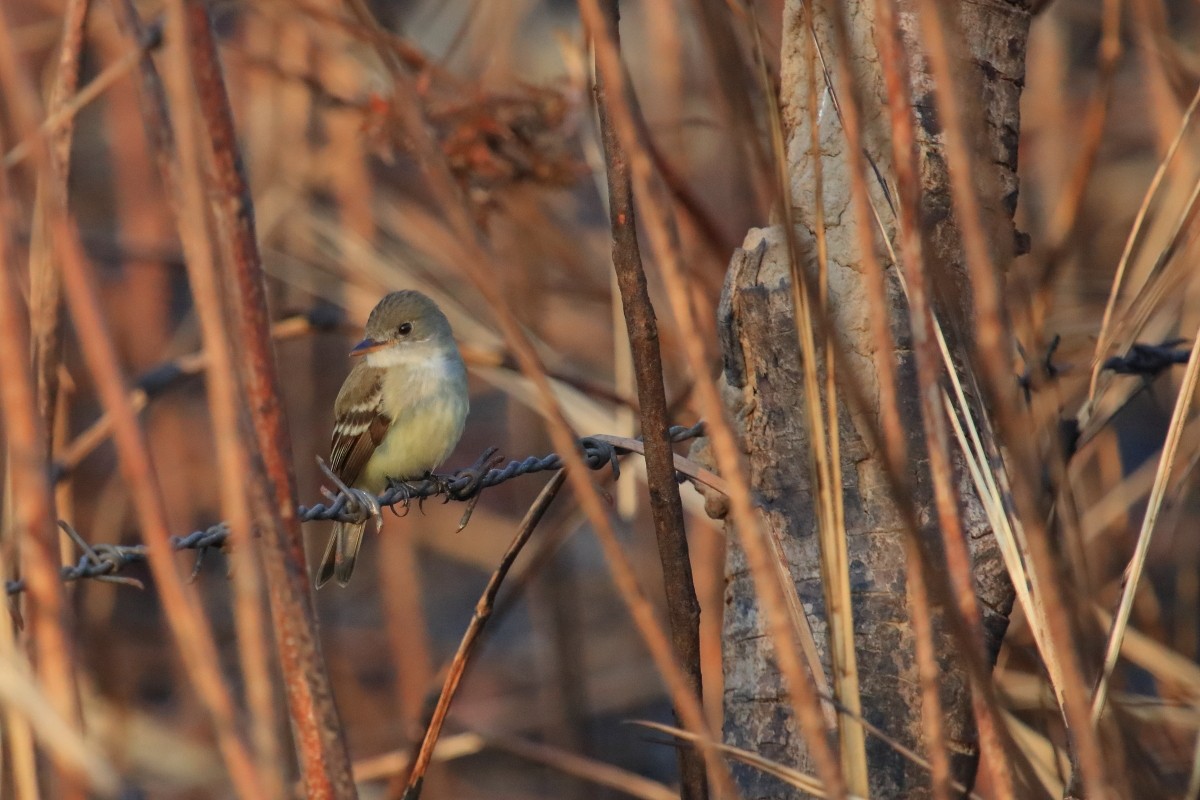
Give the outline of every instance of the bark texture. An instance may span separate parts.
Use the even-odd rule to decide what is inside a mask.
[[[825,653],[824,601],[821,587],[799,354],[792,319],[786,243],[780,228],[752,230],[732,261],[720,310],[726,401],[742,433],[752,480],[769,526],[782,533],[791,572]],[[906,588],[902,521],[885,486],[883,457],[863,434],[877,406],[857,418],[844,406],[839,409],[846,520],[853,588],[856,641],[865,717],[920,752],[920,701]],[[808,36],[799,0],[788,0],[785,7],[781,92],[793,196],[805,258],[813,258],[813,170],[809,125],[817,120],[822,151],[832,306],[836,325],[850,360],[838,369],[854,373],[877,403],[876,377],[842,128],[827,92],[819,92],[821,109],[806,109],[808,67],[802,39]],[[1029,15],[1024,6],[994,0],[960,5],[964,49],[959,55],[960,77],[974,119],[977,186],[995,263],[1005,264],[1013,257],[1018,116]],[[741,549],[731,535],[728,559],[725,628],[725,736],[729,742],[812,772],[787,704]],[[936,302],[957,360],[969,361],[970,295],[927,68],[922,57],[912,57],[910,69],[921,156],[926,253],[937,291]],[[886,104],[874,27],[874,0],[848,0],[844,5],[853,51],[848,56],[861,92],[864,146],[884,177],[892,174]],[[957,478],[989,653],[993,660],[1006,628],[1013,595],[995,541],[968,477],[959,468]],[[911,480],[926,540],[938,541],[903,295],[889,267],[889,297],[902,411],[909,434]],[[978,759],[969,685],[955,655],[958,648],[939,623],[935,640],[942,673],[942,701],[955,778],[972,783]],[[929,777],[874,737],[867,738],[872,797],[925,797]],[[801,797],[801,793],[748,768],[737,774],[747,800]],[[835,49],[825,6],[817,9],[818,36],[832,72]],[[910,4],[900,2],[900,18],[910,53],[920,53]],[[889,226],[893,219],[876,181],[869,179],[875,202]]]

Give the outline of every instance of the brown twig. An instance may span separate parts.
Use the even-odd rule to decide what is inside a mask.
[[[321,655],[295,499],[296,493],[289,436],[283,411],[266,300],[265,279],[255,233],[253,205],[239,155],[231,111],[205,3],[189,1],[184,3],[188,19],[188,45],[201,113],[208,138],[214,212],[224,263],[232,273],[226,285],[237,288],[237,338],[258,450],[268,483],[253,499],[260,519],[272,618],[301,768],[309,797],[355,798],[356,794],[346,743],[333,701],[330,681]]]
[[[412,768],[408,776],[402,800],[416,800],[420,795],[423,778],[432,758],[433,752],[450,707],[475,646],[493,611],[496,596],[504,579],[518,556],[565,482],[566,473],[561,469],[551,478],[530,507],[476,605],[474,613],[448,671],[440,694]]]
[[[149,564],[159,588],[164,613],[190,675],[216,729],[217,739],[234,785],[241,796],[260,797],[263,791],[237,726],[234,705],[222,678],[214,640],[193,589],[182,580],[175,568],[167,529],[166,510],[150,458],[144,435],[127,400],[127,393],[116,350],[103,318],[95,273],[83,250],[75,227],[65,212],[65,198],[52,196],[48,204],[50,231],[58,249],[67,301],[81,342],[84,358],[95,380],[101,401],[114,418],[114,435],[121,470],[133,496],[148,551]],[[0,24],[0,69],[6,77],[9,97],[35,97],[27,76],[21,74],[7,24]],[[55,165],[44,148],[35,149],[39,168],[52,172]],[[58,181],[46,182],[53,192]]]
[[[67,607],[58,575],[58,536],[54,521],[53,493],[45,471],[47,441],[36,408],[36,392],[28,358],[29,338],[22,313],[16,263],[5,226],[0,225],[0,364],[4,364],[5,378],[0,383],[0,410],[3,414],[3,429],[8,452],[7,475],[11,500],[12,541],[20,546],[21,561],[30,593],[31,642],[35,649],[37,671],[54,711],[71,726],[77,725],[78,714],[71,642],[66,635]],[[54,763],[59,779],[58,790],[78,796],[80,787],[74,784],[72,766],[55,752]],[[8,219],[9,206],[6,183],[0,174],[0,219]],[[0,27],[7,29],[6,21],[0,20]]]
[[[262,601],[262,573],[253,539],[246,487],[251,476],[241,435],[243,411],[227,318],[213,247],[208,232],[207,200],[199,144],[200,127],[195,108],[195,96],[186,43],[194,33],[188,27],[207,23],[207,19],[188,21],[183,4],[170,4],[166,11],[166,31],[170,43],[163,57],[166,89],[176,141],[174,169],[168,171],[169,188],[209,368],[205,383],[214,435],[221,502],[233,543],[243,551],[242,565],[233,572],[235,619],[240,660],[253,721],[254,740],[261,782],[272,797],[282,792],[274,699]]]
[[[890,100],[888,107],[893,133],[893,156],[899,202],[901,262],[907,279],[910,319],[923,424],[937,516],[954,599],[971,635],[965,646],[975,648],[981,658],[985,643],[978,600],[975,594],[971,562],[963,532],[957,485],[954,478],[947,422],[941,398],[942,363],[936,337],[932,299],[926,284],[929,273],[919,217],[922,205],[920,171],[907,63],[908,55],[901,43],[901,28],[893,0],[878,0],[876,5],[883,70]],[[1013,797],[1012,778],[1007,768],[1002,727],[994,703],[990,701],[987,680],[972,682],[972,697],[981,746],[994,790],[999,797]]]
[[[16,530],[21,536],[21,560],[30,587],[31,636],[37,672],[57,713],[70,725],[78,726],[79,710],[72,644],[67,634],[71,618],[61,582],[57,580],[59,540],[55,520],[55,498],[44,471],[51,448],[62,338],[60,277],[51,257],[54,239],[49,233],[48,220],[66,213],[66,179],[70,140],[69,129],[51,143],[41,142],[38,151],[35,209],[31,253],[31,332],[23,329],[16,266],[7,235],[0,235],[0,263],[5,297],[3,316],[4,353],[0,360],[7,367],[4,394],[5,430],[9,448]],[[18,134],[35,130],[40,111],[37,94],[17,59],[8,19],[0,12],[0,25],[8,52],[0,67],[0,77]],[[67,4],[51,103],[60,103],[76,84],[87,2],[75,0]],[[82,798],[84,793],[77,777],[56,751],[54,758],[58,793],[67,798]],[[6,181],[0,177],[0,219],[9,219]],[[34,346],[32,373],[29,360],[31,337]]]
[[[700,609],[695,589],[680,494],[673,464],[658,328],[639,248],[633,195],[627,160],[612,125],[603,77],[599,71],[595,77],[596,102],[607,173],[613,264],[622,300],[641,413],[650,506],[656,534],[663,575],[669,625],[676,656],[687,677],[691,691],[702,698],[699,628]],[[703,800],[709,795],[703,759],[692,748],[680,748],[679,755],[682,796],[685,800]],[[615,46],[619,47],[619,0],[607,0],[603,9]]]

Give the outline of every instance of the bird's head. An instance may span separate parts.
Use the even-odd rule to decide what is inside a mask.
[[[350,355],[355,357],[364,356],[372,363],[379,362],[379,365],[422,351],[427,352],[454,345],[450,323],[435,302],[416,290],[404,290],[387,294],[371,312],[365,327],[365,338],[351,350]]]

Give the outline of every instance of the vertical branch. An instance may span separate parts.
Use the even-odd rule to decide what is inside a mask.
[[[658,330],[638,243],[633,196],[626,157],[612,125],[603,76],[597,71],[595,82],[596,101],[607,171],[613,261],[632,351],[644,442],[650,505],[661,559],[671,636],[676,655],[686,675],[691,691],[702,698],[699,629],[700,608],[695,590],[678,484],[675,478]],[[703,762],[694,750],[684,748],[679,751],[681,781],[685,800],[702,800],[707,797],[707,782]],[[602,8],[615,45],[619,47],[619,0],[607,0]]]
[[[309,797],[355,798],[348,751],[332,698],[332,690],[321,654],[298,517],[290,440],[283,411],[273,345],[270,337],[265,278],[257,245],[252,202],[238,150],[232,115],[206,7],[202,2],[187,2],[189,49],[203,119],[209,139],[214,198],[213,208],[226,264],[233,272],[230,288],[236,287],[238,318],[236,322],[253,425],[270,492],[260,502],[266,572],[277,646],[300,763]]]
[[[183,4],[171,4],[166,13],[166,31],[169,44],[164,55],[165,79],[176,141],[173,185],[169,185],[208,365],[205,383],[214,432],[221,501],[236,548],[242,552],[241,564],[233,572],[238,648],[254,722],[254,738],[260,776],[272,796],[282,793],[272,691],[266,626],[263,619],[261,569],[254,543],[246,491],[249,475],[246,450],[241,443],[241,400],[218,272],[208,231],[205,188],[201,167],[195,99],[186,43],[191,37]]]
[[[59,278],[51,257],[52,241],[45,223],[48,216],[66,213],[66,174],[71,136],[69,122],[52,140],[52,148],[40,135],[37,124],[41,115],[37,95],[18,63],[7,18],[0,18],[8,52],[0,69],[10,111],[21,137],[35,137],[34,148],[39,155],[30,270],[33,371],[29,369],[31,341],[21,313],[16,269],[6,232],[0,234],[0,291],[4,296],[1,364],[5,365],[4,412],[16,537],[29,586],[31,635],[37,672],[56,711],[73,726],[78,724],[79,714],[72,645],[67,633],[70,617],[58,571],[60,560],[53,491],[48,476],[62,337]],[[75,91],[87,4],[86,0],[71,0],[65,8],[62,39],[50,104],[55,108]],[[61,780],[56,789],[66,797],[82,797],[82,791],[59,757],[54,758]],[[0,224],[9,219],[7,189],[0,177]]]
[[[32,231],[30,281],[30,303],[34,372],[37,383],[37,400],[39,416],[43,421],[43,434],[48,442],[52,441],[58,384],[58,369],[62,351],[61,287],[59,274],[51,261],[51,243],[47,234],[44,203],[48,201],[47,188],[39,179]],[[84,37],[84,26],[91,0],[68,0],[63,13],[63,29],[54,81],[51,89],[47,111],[48,115],[54,115],[75,92],[78,84]],[[75,118],[73,114],[66,117],[50,137],[50,154],[55,164],[61,193],[64,197],[70,166],[70,153]],[[53,449],[48,443],[45,450],[49,453]]]
[[[29,598],[32,642],[35,648],[37,671],[56,712],[65,720],[77,722],[77,711],[71,647],[64,630],[66,610],[58,568],[57,532],[53,514],[53,496],[48,474],[46,440],[36,408],[36,393],[28,359],[29,338],[19,300],[21,295],[5,221],[0,223],[0,362],[5,372],[0,384],[0,410],[3,414],[3,430],[7,448],[7,465],[13,541],[20,545]],[[60,777],[59,791],[78,795],[78,786],[72,786],[69,769],[56,752],[54,763]],[[0,220],[9,220],[7,189],[0,174]],[[23,780],[36,776],[14,771]]]
[[[144,436],[131,406],[116,350],[103,317],[95,274],[79,242],[78,233],[67,214],[61,181],[50,179],[45,184],[51,193],[46,206],[50,237],[56,244],[66,295],[87,364],[95,380],[102,403],[112,418],[120,468],[133,496],[147,548],[149,564],[162,598],[163,610],[186,667],[213,722],[219,746],[235,789],[243,797],[261,797],[263,791],[237,726],[234,706],[221,674],[216,646],[194,590],[182,580],[176,569],[169,539],[166,510]],[[36,99],[27,75],[22,76],[7,23],[0,12],[0,72],[9,98],[20,98],[24,127],[33,130],[29,120],[36,119]],[[41,171],[54,177],[54,157],[38,138],[33,149]]]

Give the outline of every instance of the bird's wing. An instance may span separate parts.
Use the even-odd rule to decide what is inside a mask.
[[[360,363],[353,368],[339,393],[335,406],[335,423],[332,437],[331,466],[335,474],[349,486],[353,485],[393,422],[382,409],[383,370]]]

